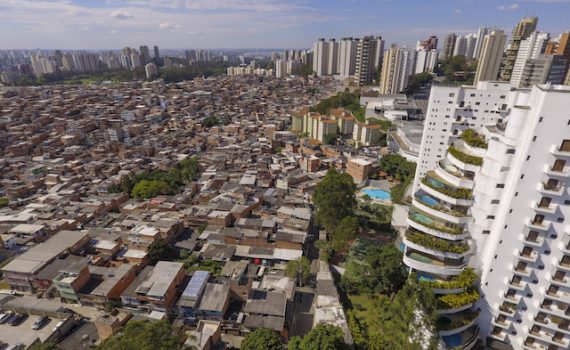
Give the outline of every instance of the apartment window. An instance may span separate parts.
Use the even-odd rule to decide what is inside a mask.
[[[564,222],[564,218],[563,217],[559,217],[558,219],[557,217],[557,222],[559,223],[563,223]]]
[[[470,94],[471,97],[475,97],[477,95],[475,94]]]
[[[570,120],[568,120],[567,125],[570,125]]]
[[[524,177],[524,174],[522,174],[520,178],[521,179],[525,178]]]
[[[564,205],[570,205],[570,200],[565,200],[564,203]]]
[[[538,136],[534,136],[532,140],[534,143],[536,141],[537,137]]]
[[[453,97],[456,95],[453,93],[449,93],[449,97]]]
[[[498,184],[497,183],[496,188],[502,188],[500,189],[504,188],[504,184]]]
[[[501,95],[500,98],[501,99],[505,99],[505,95]]]
[[[539,119],[539,123],[543,121],[543,117],[540,117]]]
[[[509,214],[513,212],[513,209],[510,209],[509,212]]]
[[[529,161],[531,157],[529,154],[526,159],[528,161]]]
[[[483,233],[481,234],[488,234],[486,235],[490,234],[490,230],[485,230],[481,232]]]
[[[514,196],[517,197],[518,196],[518,192],[516,192]]]
[[[491,204],[499,204],[500,202],[500,200],[496,199],[495,199],[491,201]]]
[[[488,215],[487,218],[487,219],[492,220],[496,219],[494,218],[496,217],[492,215]]]
[[[506,152],[506,154],[515,154],[515,149],[508,149]]]

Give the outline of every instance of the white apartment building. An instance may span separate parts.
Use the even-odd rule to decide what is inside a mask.
[[[556,350],[570,348],[570,224],[564,220],[570,216],[570,193],[567,186],[570,170],[570,87],[548,85],[535,85],[530,89],[513,89],[509,83],[479,82],[476,87],[433,87],[426,118],[408,223],[410,227],[404,240],[406,247],[404,262],[416,272],[422,281],[433,289],[439,301],[449,301],[447,295],[457,294],[465,298],[449,309],[439,310],[439,314],[448,321],[439,330],[443,348],[471,349],[476,336],[487,342],[503,342],[515,349],[533,350],[538,349]],[[467,284],[458,280],[456,276],[467,274],[467,267],[473,268],[478,275],[474,290]]]
[[[455,137],[463,130],[470,128],[477,129],[484,125],[497,123],[507,115],[507,109],[509,93],[512,89],[509,83],[501,82],[479,82],[477,86],[449,87],[439,86],[432,88],[428,105],[419,157],[420,161],[417,165],[417,169],[414,184],[426,175],[427,171],[435,169],[438,162],[444,158],[451,138]]]
[[[474,82],[476,83],[480,81],[488,81],[497,79],[506,41],[506,36],[502,30],[493,30],[483,38],[483,40],[475,77]]]
[[[392,47],[385,52],[382,67],[379,92],[382,94],[394,94],[402,91],[407,87],[409,76],[415,72],[415,49],[406,48]]]
[[[425,72],[430,72],[430,73],[434,72],[437,65],[439,55],[439,51],[435,50],[436,49],[428,50],[421,48],[416,50],[416,54],[414,75]]]
[[[513,86],[517,87],[521,87],[521,81],[525,67],[529,61],[529,60],[536,59],[543,53],[549,40],[549,34],[542,32],[533,32],[528,38],[521,41],[520,45],[513,68],[510,81]]]
[[[356,60],[358,43],[358,39],[348,38],[342,38],[339,45],[339,73],[341,78],[346,78],[355,74]]]
[[[313,70],[317,76],[326,76],[327,74],[329,54],[329,43],[325,41],[322,37],[321,39],[314,43],[313,50]]]

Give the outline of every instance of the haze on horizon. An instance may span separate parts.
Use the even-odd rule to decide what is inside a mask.
[[[126,46],[157,45],[162,48],[309,48],[318,37],[337,38],[349,36],[358,37],[369,34],[382,35],[387,43],[412,44],[417,40],[434,33],[441,38],[449,32],[464,33],[473,32],[481,25],[502,27],[508,32],[521,17],[532,15],[539,16],[539,29],[556,35],[569,29],[570,0],[529,0],[507,1],[479,0],[408,0],[404,1],[382,0],[294,0],[287,1],[268,0],[0,0],[0,31],[5,34],[0,42],[0,49],[52,48],[75,49],[114,49]]]

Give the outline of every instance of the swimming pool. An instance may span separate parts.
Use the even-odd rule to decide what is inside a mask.
[[[442,338],[446,345],[450,348],[454,348],[462,344],[462,338],[460,334],[455,334],[453,335],[447,336],[443,336]]]
[[[399,246],[399,250],[402,252],[404,252],[406,247],[405,243],[401,242]]]
[[[431,197],[432,196],[427,195],[423,195],[419,197],[421,201],[422,202],[428,205],[429,206],[434,206],[438,204],[438,201]]]
[[[369,196],[373,199],[378,200],[388,201],[392,199],[390,193],[384,190],[380,189],[363,189],[362,192]]]

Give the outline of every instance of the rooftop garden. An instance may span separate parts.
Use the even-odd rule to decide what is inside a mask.
[[[420,284],[425,287],[429,288],[446,289],[452,289],[467,288],[472,286],[477,278],[477,274],[475,272],[472,268],[469,267],[464,270],[458,275],[451,279],[447,281],[435,280],[420,280]]]
[[[469,155],[461,151],[453,146],[452,146],[448,148],[448,152],[454,157],[460,161],[464,163],[473,165],[477,166],[481,166],[483,161],[484,160],[480,157]]]
[[[428,201],[423,200],[421,197],[416,197],[416,198],[420,203],[438,211],[444,212],[452,215],[458,217],[462,217],[467,216],[467,213],[462,211],[455,210],[444,205],[438,204],[440,203],[434,204]]]
[[[466,305],[471,304],[479,300],[480,295],[476,289],[470,289],[464,292],[456,294],[451,294],[441,295],[437,297],[437,307],[439,310],[448,309],[454,309],[459,308]]]
[[[438,251],[455,253],[459,254],[467,252],[469,248],[468,244],[464,243],[453,243],[444,239],[434,237],[423,233],[413,229],[408,229],[406,232],[406,238],[411,242],[425,247],[431,249],[438,250]]]
[[[461,135],[461,139],[469,145],[473,147],[482,148],[487,149],[488,145],[484,138],[480,135],[476,133],[473,129],[466,129]]]

